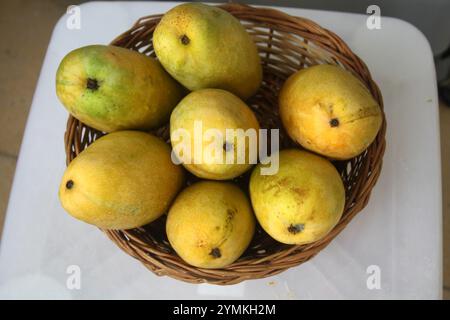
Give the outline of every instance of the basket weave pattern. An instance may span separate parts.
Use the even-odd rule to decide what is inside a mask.
[[[235,284],[245,280],[271,276],[298,265],[312,258],[324,248],[341,232],[354,216],[364,208],[368,202],[370,193],[380,174],[385,146],[386,122],[383,115],[383,124],[373,144],[361,155],[347,161],[337,161],[333,163],[341,174],[346,190],[346,202],[343,216],[337,225],[324,239],[307,245],[285,245],[272,240],[259,226],[250,246],[239,260],[225,268],[219,269],[201,269],[188,265],[176,255],[167,240],[165,233],[165,216],[150,224],[143,227],[129,230],[103,230],[104,233],[124,251],[140,261],[150,270],[157,275],[164,275],[191,283]],[[295,145],[283,130],[278,113],[277,99],[280,88],[289,75],[300,69],[317,64],[335,64],[350,71],[365,83],[375,99],[383,106],[382,97],[365,64],[348,47],[338,36],[307,19],[291,16],[274,9],[259,8],[238,4],[228,4],[219,6],[240,20],[257,44],[260,54],[264,72],[263,84],[257,93],[247,101],[259,120],[261,127],[267,129],[280,128],[280,147],[283,148]],[[111,44],[139,51],[149,56],[155,57],[152,42],[152,34],[162,15],[154,15],[140,18],[132,28],[115,39]],[[89,127],[70,116],[68,120],[65,141],[67,164],[91,143],[103,134]],[[152,132],[169,142],[168,124]],[[247,192],[248,173],[234,180]],[[191,184],[196,178],[189,175],[187,184]]]

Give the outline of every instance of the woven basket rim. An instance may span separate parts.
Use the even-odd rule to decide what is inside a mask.
[[[220,269],[203,269],[194,267],[187,264],[167,247],[168,243],[155,239],[147,229],[143,228],[128,230],[102,230],[116,245],[128,254],[142,262],[144,266],[157,275],[164,275],[190,283],[209,283],[223,285],[235,284],[245,280],[262,278],[275,275],[309,260],[325,248],[368,203],[371,191],[380,175],[385,147],[386,122],[381,93],[377,85],[373,80],[366,65],[347,45],[341,38],[331,31],[306,18],[293,16],[273,8],[259,7],[234,3],[217,5],[252,27],[252,22],[255,26],[256,34],[255,38],[263,34],[268,36],[269,41],[278,41],[279,33],[286,42],[286,50],[298,50],[304,59],[299,68],[308,67],[308,61],[313,58],[313,51],[321,52],[323,56],[330,55],[335,63],[350,71],[362,80],[380,105],[383,115],[382,125],[375,140],[363,154],[348,161],[344,161],[336,166],[352,167],[353,172],[358,171],[355,177],[349,176],[346,187],[350,186],[352,191],[347,197],[343,216],[333,230],[321,240],[307,245],[280,245],[280,249],[272,254],[258,256],[242,257],[230,266]],[[163,14],[143,16],[128,30],[114,39],[111,44],[138,50],[142,49],[151,51],[152,47],[146,49],[146,37],[150,38],[157,23]],[[65,144],[67,164],[88,145],[103,134],[69,116],[65,136]],[[307,49],[299,48],[292,49],[291,41],[295,41],[298,37],[302,38]],[[266,60],[269,61],[272,48],[268,45]],[[164,136],[168,128],[166,128],[154,132]],[[258,28],[267,28],[269,32],[258,34]],[[275,74],[279,71],[268,69]],[[341,171],[345,178],[345,168]]]

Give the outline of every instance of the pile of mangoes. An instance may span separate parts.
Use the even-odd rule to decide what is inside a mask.
[[[323,238],[340,220],[345,205],[345,190],[340,175],[329,159],[349,159],[362,153],[374,141],[382,122],[382,110],[363,83],[349,72],[337,66],[319,65],[299,70],[286,81],[279,94],[279,112],[285,131],[301,147],[271,152],[278,160],[278,171],[265,175],[263,169],[268,165],[260,163],[253,167],[249,160],[251,146],[238,147],[247,137],[227,138],[227,129],[259,132],[260,126],[256,116],[246,102],[261,86],[263,72],[256,44],[237,19],[220,8],[198,3],[178,5],[165,14],[153,32],[153,44],[157,59],[128,49],[113,46],[95,45],[79,48],[67,54],[61,62],[56,75],[56,91],[61,102],[73,116],[89,126],[108,134],[93,142],[70,163],[62,179],[59,195],[63,207],[74,217],[104,229],[130,229],[148,224],[167,213],[166,228],[168,240],[178,255],[189,264],[203,268],[222,268],[236,261],[248,247],[254,235],[256,220],[274,240],[288,244],[307,244]],[[225,140],[215,155],[224,159],[231,155],[232,162],[219,162],[206,155],[212,137],[195,135],[199,122],[203,129],[211,129]],[[169,123],[171,143],[167,143],[149,132]],[[243,190],[232,181],[252,168],[248,190]],[[186,187],[186,170],[201,180]],[[190,138],[181,140],[180,132],[185,133]],[[248,161],[238,162],[239,155]]]

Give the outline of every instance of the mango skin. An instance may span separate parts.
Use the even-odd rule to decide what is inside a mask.
[[[274,175],[260,175],[261,164],[257,166],[252,173],[249,186],[251,200],[256,217],[263,229],[274,239],[285,244],[295,244],[299,245],[311,243],[321,239],[332,230],[341,218],[345,203],[345,190],[339,174],[335,168],[328,160],[308,152],[295,149],[287,149],[279,152],[279,172]]]
[[[382,123],[382,115],[380,107],[364,84],[349,72],[337,66],[329,65],[317,65],[297,72],[288,79],[283,86],[279,96],[279,102],[280,114],[283,124],[291,138],[299,143],[305,148],[330,158],[343,160],[352,158],[362,153],[374,141]]]
[[[204,89],[192,92],[183,99],[172,112],[170,122],[171,141],[174,148],[179,145],[179,147],[184,146],[191,149],[191,156],[186,163],[182,163],[186,169],[195,175],[201,178],[215,180],[225,180],[234,178],[242,174],[251,168],[253,164],[249,160],[249,141],[244,138],[237,138],[232,141],[225,142],[234,147],[228,151],[222,149],[223,155],[223,159],[226,159],[226,152],[234,152],[234,163],[216,163],[211,159],[207,158],[205,154],[211,141],[207,136],[203,135],[201,142],[203,153],[198,157],[195,151],[196,144],[195,139],[195,121],[201,121],[204,134],[207,129],[215,129],[219,130],[225,141],[226,134],[226,129],[242,129],[245,131],[249,129],[254,129],[258,138],[259,123],[252,110],[241,100],[233,94],[221,89]],[[180,128],[188,131],[191,138],[190,140],[175,141],[173,133]],[[245,142],[245,163],[238,163],[238,145],[243,145]]]
[[[156,55],[166,70],[183,85],[191,91],[206,88],[219,88],[232,92],[244,100],[253,95],[260,86],[262,79],[262,68],[256,45],[239,21],[227,12],[219,8],[199,3],[189,3],[179,5],[167,12],[157,26],[153,35],[153,42]]]
[[[104,229],[128,229],[142,226],[153,221],[165,213],[183,184],[184,174],[182,167],[173,164],[170,157],[170,148],[165,142],[154,136],[143,132],[133,131],[120,131],[102,137],[94,142],[77,156],[68,166],[63,176],[59,190],[59,197],[63,207],[69,214],[78,219]],[[68,181],[72,181],[72,186],[68,187]]]
[[[255,228],[255,221],[250,203],[245,194],[236,186],[230,183],[210,181],[201,181],[188,187],[181,192],[174,202],[169,211],[166,226],[166,232],[170,243],[179,256],[189,264],[201,268],[222,268],[232,263],[239,258],[251,242]]]
[[[174,80],[162,67],[158,61],[137,52],[114,46],[93,45],[76,49],[65,56],[59,66],[56,76],[56,90],[59,100],[72,115],[84,123],[100,131],[107,132],[130,129],[146,130],[157,127],[168,121],[170,113],[185,93],[185,89]],[[88,79],[95,80],[98,88],[91,82],[92,89],[88,88]]]

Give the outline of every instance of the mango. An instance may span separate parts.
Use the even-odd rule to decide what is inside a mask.
[[[56,90],[58,98],[68,111],[76,118],[86,124],[100,131],[107,132],[130,129],[146,130],[160,126],[169,120],[170,113],[186,92],[162,67],[158,61],[137,52],[115,46],[93,45],[76,49],[65,56],[59,66],[56,76]]]
[[[192,92],[183,99],[172,112],[170,120],[170,127],[171,141],[173,148],[183,155],[184,159],[180,159],[187,170],[200,178],[216,180],[232,179],[242,174],[257,162],[257,150],[259,125],[255,115],[245,103],[232,93],[219,89],[204,89]],[[208,131],[217,133],[217,136],[209,135]],[[255,139],[251,140],[251,130],[254,134]],[[253,149],[253,160],[250,153]],[[234,134],[227,134],[227,130]],[[237,130],[242,130],[240,135]],[[246,136],[246,130],[250,130]],[[182,135],[183,131],[188,135]],[[229,159],[227,164],[227,155]]]
[[[295,244],[299,245],[311,243],[320,240],[331,231],[341,218],[345,203],[345,189],[339,174],[333,165],[327,160],[310,152],[293,149],[287,149],[279,152],[279,171],[273,175],[261,175],[261,165],[256,166],[252,173],[249,186],[251,200],[256,217],[263,229],[274,239],[285,244]]]
[[[153,35],[153,42],[156,55],[166,70],[179,82],[192,91],[205,88],[217,88],[229,91],[245,100],[256,92],[262,82],[262,68],[256,45],[239,21],[229,13],[219,8],[199,3],[187,3],[176,6],[165,14],[156,28]]]
[[[170,155],[170,146],[155,136],[140,131],[121,131],[106,135],[95,141],[77,156],[68,166],[63,176],[59,190],[59,198],[64,209],[75,218],[104,229],[128,229],[142,226],[151,222],[165,213],[183,184],[184,174],[182,167],[172,163]]]
[[[280,115],[284,126],[290,137],[305,148],[330,158],[343,160],[352,158],[362,153],[375,139],[382,123],[382,115],[380,107],[364,84],[357,78],[349,72],[337,66],[329,65],[317,65],[297,72],[288,79],[283,86],[279,96]]]
[[[166,230],[169,242],[180,257],[189,264],[201,268],[222,268],[232,263],[239,258],[251,242],[255,228],[255,221],[249,200],[243,192],[236,186],[230,183],[210,181],[201,181],[190,186],[183,190],[176,199],[170,209],[167,217]]]

